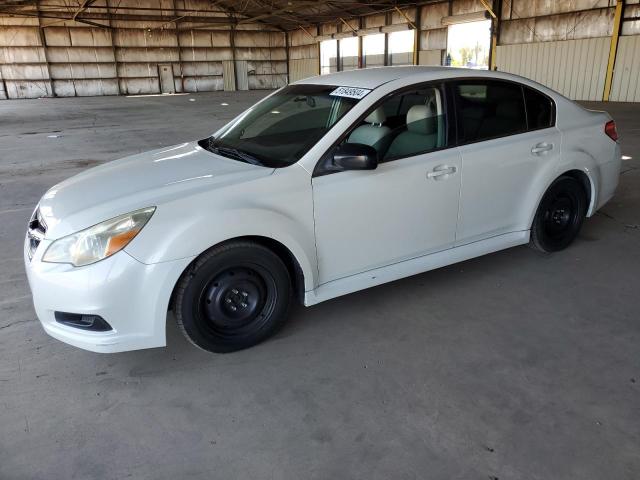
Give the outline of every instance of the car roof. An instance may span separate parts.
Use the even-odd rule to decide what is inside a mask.
[[[481,77],[505,79],[506,78],[521,81],[521,77],[501,72],[495,72],[474,69],[436,66],[386,66],[337,72],[303,79],[294,84],[302,84],[331,85],[374,89],[386,83],[400,78],[417,77],[424,81],[435,80],[442,78],[461,77]]]

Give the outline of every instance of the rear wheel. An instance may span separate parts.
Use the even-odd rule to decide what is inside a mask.
[[[201,256],[183,276],[177,287],[175,302],[175,310],[178,323],[186,337],[195,345],[207,351],[222,353],[235,351],[253,346],[276,332],[285,322],[291,298],[291,282],[288,270],[280,258],[270,250],[256,243],[238,241],[216,247]]]
[[[569,246],[577,236],[584,220],[587,207],[587,197],[583,187],[574,177],[562,176],[557,179],[549,188],[543,197],[536,213],[531,230],[531,246],[536,249],[545,252],[559,251]]]

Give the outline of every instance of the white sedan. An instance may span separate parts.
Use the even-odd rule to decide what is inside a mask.
[[[278,90],[243,113],[208,138],[131,156],[86,171],[51,188],[40,201],[28,226],[24,254],[35,310],[44,328],[53,338],[100,353],[164,346],[167,312],[172,309],[179,325],[191,343],[211,352],[228,352],[250,347],[272,335],[284,322],[293,298],[308,306],[355,291],[528,242],[545,253],[565,249],[576,237],[585,217],[591,216],[613,196],[619,180],[620,154],[615,124],[607,113],[591,111],[528,79],[502,73],[439,67],[390,67],[338,73],[307,79]]]

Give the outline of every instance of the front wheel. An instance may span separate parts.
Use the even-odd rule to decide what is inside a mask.
[[[584,220],[587,207],[587,197],[583,187],[574,177],[562,176],[557,179],[549,188],[543,197],[536,213],[531,230],[531,246],[536,249],[545,252],[559,251],[569,246],[577,236]]]
[[[231,352],[253,346],[275,333],[285,322],[291,299],[291,280],[286,266],[275,253],[263,246],[252,242],[238,241],[216,247],[203,254],[185,273],[178,284],[175,299],[175,311],[178,324],[185,335],[193,344],[207,351],[219,353]]]

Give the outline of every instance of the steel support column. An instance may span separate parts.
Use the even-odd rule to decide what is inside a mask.
[[[617,0],[614,18],[614,22],[610,46],[607,69],[603,97],[603,101],[609,101],[611,91],[618,45],[620,33],[620,29],[623,15],[624,4],[624,0]]]

